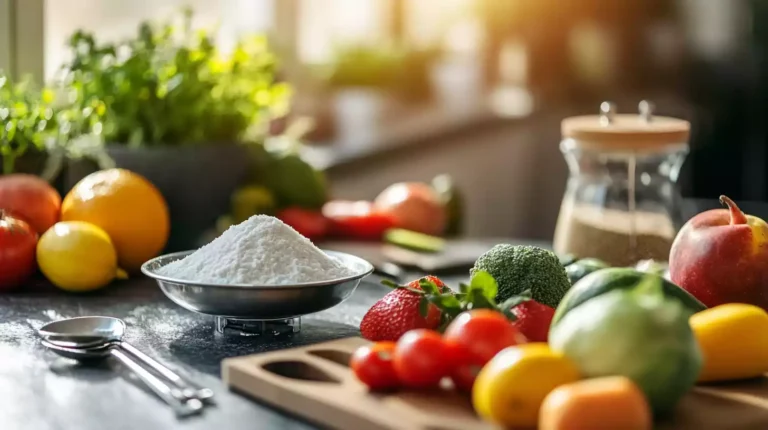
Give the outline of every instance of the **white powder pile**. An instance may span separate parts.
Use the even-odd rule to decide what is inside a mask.
[[[228,229],[219,237],[183,259],[171,263],[158,270],[161,275],[187,281],[218,284],[239,284],[280,285],[331,280],[353,275],[352,271],[314,246],[312,242],[278,219],[270,216],[256,215],[243,222]]]

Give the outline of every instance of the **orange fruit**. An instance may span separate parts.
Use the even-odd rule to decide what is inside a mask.
[[[158,255],[165,246],[168,239],[170,227],[169,212],[166,202],[155,186],[142,176],[125,169],[108,169],[93,173],[82,179],[66,196],[62,204],[61,220],[66,221],[85,221],[102,228],[110,236],[117,252],[119,266],[129,272],[134,272],[146,261]]]

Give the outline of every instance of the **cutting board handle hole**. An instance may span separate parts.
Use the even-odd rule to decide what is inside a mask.
[[[261,365],[263,369],[271,373],[287,378],[296,380],[340,384],[340,380],[328,374],[322,370],[307,362],[295,360],[287,361],[275,361],[266,363]]]
[[[308,351],[308,354],[330,361],[343,366],[348,367],[351,359],[351,353],[345,351],[326,349],[319,349],[317,350],[312,350]]]

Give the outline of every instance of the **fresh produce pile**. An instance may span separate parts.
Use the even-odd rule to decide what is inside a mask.
[[[651,429],[656,421],[672,419],[679,400],[701,382],[722,382],[761,377],[768,372],[768,320],[764,292],[768,287],[768,273],[764,264],[768,249],[768,225],[763,220],[743,214],[730,199],[721,198],[730,209],[709,211],[692,218],[677,235],[668,267],[661,262],[643,261],[635,267],[609,267],[601,261],[556,255],[544,249],[527,246],[498,245],[476,260],[469,283],[452,290],[436,277],[428,276],[403,285],[384,284],[395,289],[374,304],[361,321],[360,332],[373,343],[358,349],[349,363],[357,378],[372,390],[439,389],[467,392],[479,417],[506,427],[551,430],[580,429]]]
[[[269,148],[259,157],[270,159],[260,177],[254,179],[254,183],[238,190],[232,197],[231,213],[221,218],[215,231],[210,236],[221,234],[227,228],[257,214],[274,215],[306,237],[314,241],[330,238],[367,241],[382,241],[421,252],[439,252],[446,245],[442,237],[459,234],[462,222],[462,198],[448,175],[440,175],[430,184],[415,182],[393,184],[385,189],[372,201],[329,200],[324,177],[300,158],[296,146],[287,141],[283,146],[280,150]],[[287,133],[280,140],[289,140],[292,133]]]
[[[157,189],[143,177],[124,169],[108,169],[91,174],[80,181],[63,199],[47,182],[33,175],[19,174],[0,176],[0,290],[10,290],[21,286],[39,269],[54,285],[66,291],[79,292],[91,291],[105,286],[115,279],[127,276],[127,272],[136,272],[142,263],[158,254],[164,248],[169,232],[169,217],[166,203]]]

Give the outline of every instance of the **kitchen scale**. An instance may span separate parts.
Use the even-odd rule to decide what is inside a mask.
[[[301,331],[301,317],[290,318],[286,319],[270,320],[242,319],[214,316],[215,332],[220,335],[225,335],[229,334],[245,336],[272,336],[276,337],[292,335]]]

